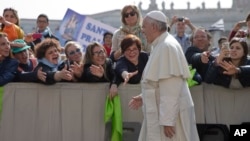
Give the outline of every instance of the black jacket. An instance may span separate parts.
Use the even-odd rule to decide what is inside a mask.
[[[29,63],[27,64],[23,64],[19,63],[17,70],[17,72],[16,76],[14,80],[16,82],[37,82],[37,71],[34,71],[34,67],[35,68],[37,63],[34,63],[34,65],[31,59],[29,59]]]
[[[228,88],[229,87],[231,82],[232,76],[223,74],[222,72],[222,68],[221,67],[216,65],[214,60],[214,62],[210,64],[206,75],[205,78],[205,82],[208,83],[214,83],[212,84],[223,86]],[[239,67],[240,69],[240,73],[238,74],[238,78],[240,82],[243,87],[249,87],[250,85],[250,59],[248,59],[247,61],[246,59],[245,65]]]
[[[201,55],[203,51],[201,50],[197,47],[192,46],[188,48],[185,54],[188,64],[190,65],[197,70],[197,71],[201,76],[203,81],[204,81],[206,73],[207,70],[209,65],[215,58],[216,57],[210,56],[209,58],[209,62],[206,64],[202,63],[201,59]]]
[[[105,66],[106,65],[105,75],[104,74],[102,78],[101,76],[101,78],[94,75],[90,72],[90,66],[93,64],[85,64],[84,67],[84,71],[79,81],[84,82],[110,82],[110,84],[115,84],[119,85],[118,84],[115,73],[113,68],[113,64],[111,59],[109,58],[107,58],[105,64],[106,62]]]
[[[138,59],[138,65],[135,65],[128,60],[125,56],[123,56],[117,60],[116,64],[115,71],[117,75],[117,81],[118,79],[119,83],[124,82],[124,81],[122,77],[122,72],[125,71],[129,72],[133,72],[137,70],[138,70],[138,74],[137,74],[129,79],[128,83],[132,84],[136,84],[140,83],[142,77],[143,71],[147,63],[148,59],[148,54],[144,52],[140,52]]]
[[[47,81],[43,82],[38,79],[37,80],[38,82],[49,85],[51,84],[55,84],[56,82],[55,78],[54,80],[54,76],[56,72],[57,71],[53,71],[52,68],[47,65],[44,64],[40,62],[37,66],[34,71],[37,72],[40,67],[42,67],[42,71],[46,73],[46,80]],[[57,69],[59,71],[63,69],[65,64],[63,63],[59,65]],[[63,79],[62,81],[64,81]]]

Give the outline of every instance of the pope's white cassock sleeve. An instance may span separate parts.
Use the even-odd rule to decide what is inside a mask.
[[[177,119],[180,108],[180,98],[181,90],[183,83],[183,79],[180,77],[171,77],[173,78],[164,79],[160,80],[159,83],[160,94],[158,95],[160,96],[159,101],[160,99],[159,106],[159,124],[162,125],[171,126],[175,126],[176,120]]]

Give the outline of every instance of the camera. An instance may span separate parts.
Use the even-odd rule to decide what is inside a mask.
[[[178,19],[177,17],[177,20],[182,22],[183,20],[184,22],[184,18],[183,17],[179,17]]]

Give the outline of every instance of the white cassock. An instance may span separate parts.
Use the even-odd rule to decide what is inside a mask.
[[[143,107],[142,107],[144,118],[140,134],[139,141],[199,141],[196,125],[194,109],[194,105],[192,99],[186,80],[190,75],[188,65],[185,57],[181,47],[174,37],[166,32],[154,40],[152,44],[152,51],[149,58],[148,62],[144,70],[142,81],[141,80],[142,89]],[[168,126],[175,126],[175,135],[171,139],[165,136],[163,125]]]

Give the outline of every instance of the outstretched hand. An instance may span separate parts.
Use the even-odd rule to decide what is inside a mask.
[[[138,74],[138,70],[133,72],[123,74],[124,84],[125,86],[127,84],[131,77],[132,77]]]
[[[203,53],[202,51],[201,58],[202,63],[207,64],[209,61],[209,57],[210,55],[209,51],[204,51]]]
[[[67,70],[67,65],[63,66],[65,67],[60,71],[60,78],[66,80],[70,81],[71,79],[72,81],[73,76],[72,78],[72,74],[71,71]]]
[[[84,65],[83,64],[79,64],[75,62],[71,65],[70,66],[70,67],[75,77],[76,76],[78,78],[80,78],[81,77],[84,70]]]
[[[143,103],[141,95],[139,95],[134,97],[130,100],[129,105],[129,107],[130,109],[137,110],[141,107]]]
[[[46,80],[46,76],[47,74],[46,73],[42,71],[42,67],[40,67],[37,72],[37,78],[43,82],[47,81]]]
[[[228,75],[236,75],[238,72],[237,68],[233,63],[229,61],[230,62],[224,61],[222,61],[222,63],[221,61],[219,65],[226,71],[223,71],[223,74]]]
[[[90,72],[94,75],[101,78],[102,76],[103,78],[104,73],[104,69],[101,65],[97,66],[95,65],[91,65],[90,68]]]

